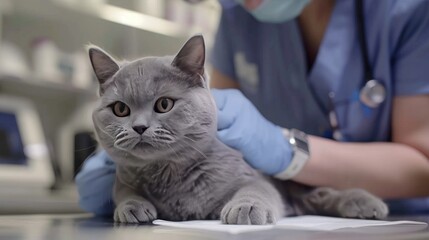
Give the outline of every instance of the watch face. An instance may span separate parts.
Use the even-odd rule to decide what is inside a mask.
[[[298,148],[306,152],[307,154],[309,151],[307,142],[302,140],[302,139],[295,137],[294,140],[295,138],[295,143]]]

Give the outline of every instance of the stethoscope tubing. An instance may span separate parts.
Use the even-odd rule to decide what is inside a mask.
[[[376,108],[380,106],[385,100],[386,96],[386,91],[384,85],[379,81],[374,78],[373,71],[370,64],[369,59],[368,48],[366,40],[366,31],[364,21],[364,11],[363,0],[355,0],[355,11],[357,27],[357,32],[359,43],[360,48],[362,56],[362,62],[364,69],[364,80],[361,86],[359,93],[359,101],[368,107],[372,108]],[[335,102],[334,100],[335,96],[335,92],[330,92],[329,95],[331,111],[329,113],[328,117],[332,130],[332,135],[335,140],[340,141],[344,140],[341,131],[339,120],[337,115],[335,111]]]

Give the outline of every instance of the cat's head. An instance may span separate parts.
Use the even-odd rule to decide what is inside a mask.
[[[98,138],[103,147],[113,156],[125,156],[129,154],[135,156],[130,161],[113,158],[117,161],[126,161],[122,164],[138,165],[145,159],[155,159],[168,155],[172,156],[185,149],[201,148],[201,144],[216,136],[216,108],[210,93],[204,71],[205,51],[203,36],[198,35],[189,39],[175,57],[147,57],[130,62],[119,63],[100,48],[95,47],[89,48],[89,54],[92,65],[100,86],[100,97],[98,106],[93,113],[93,120]]]

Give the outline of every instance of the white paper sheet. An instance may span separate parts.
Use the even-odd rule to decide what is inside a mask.
[[[152,223],[158,225],[192,229],[218,231],[236,234],[244,232],[268,230],[276,228],[308,230],[331,231],[335,230],[367,227],[376,228],[391,226],[417,226],[422,229],[428,225],[424,222],[406,221],[390,221],[368,220],[352,219],[328,217],[316,216],[300,216],[298,217],[289,217],[279,220],[276,225],[264,225],[260,226],[252,225],[229,225],[221,224],[220,221],[192,221],[174,222],[162,220],[156,220]]]

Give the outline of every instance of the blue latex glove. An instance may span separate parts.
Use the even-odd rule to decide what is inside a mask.
[[[214,97],[218,110],[218,138],[227,145],[240,151],[243,155],[245,159],[252,167],[270,175],[274,175],[285,170],[291,162],[292,154],[291,146],[282,133],[282,129],[265,119],[254,106],[240,91],[233,89],[220,90],[212,89],[212,94]]]
[[[94,213],[97,215],[112,215],[115,207],[112,198],[112,192],[115,179],[116,166],[104,150],[87,159],[81,171],[77,175],[75,180],[79,194],[79,204],[83,210]]]

